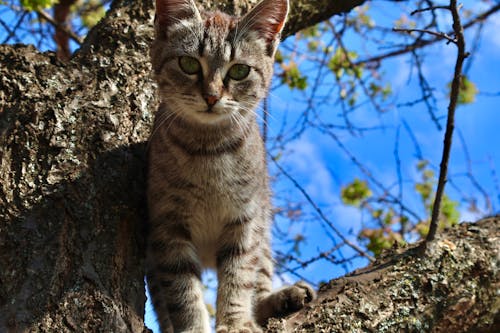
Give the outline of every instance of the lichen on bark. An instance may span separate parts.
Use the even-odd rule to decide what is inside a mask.
[[[373,264],[339,279],[333,280],[321,287],[318,299],[301,311],[284,320],[272,319],[267,332],[441,332],[498,332],[500,328],[500,279],[499,275],[500,261],[500,217],[491,217],[475,224],[465,223],[446,231],[429,244],[425,253],[415,244],[405,248],[394,249],[387,252]]]

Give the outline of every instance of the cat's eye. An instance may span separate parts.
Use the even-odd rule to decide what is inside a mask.
[[[179,65],[182,70],[187,74],[191,75],[199,73],[201,69],[201,65],[199,61],[196,59],[192,57],[186,56],[182,56],[180,57],[179,58]]]
[[[228,74],[229,78],[239,81],[244,79],[249,75],[250,71],[250,66],[243,64],[235,64],[229,69]]]

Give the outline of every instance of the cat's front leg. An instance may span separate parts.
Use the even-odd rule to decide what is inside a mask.
[[[193,244],[189,240],[177,238],[170,239],[152,236],[150,240],[148,252],[148,267],[147,278],[152,301],[155,308],[162,333],[210,333],[209,316],[204,302],[201,278],[201,266]]]
[[[217,254],[217,269],[218,281],[216,327],[216,333],[262,333],[261,329],[254,320],[252,299],[255,292],[255,284],[257,269],[258,258],[260,251],[260,241],[251,225],[257,221],[245,218],[236,220],[227,224],[220,240],[220,244]]]

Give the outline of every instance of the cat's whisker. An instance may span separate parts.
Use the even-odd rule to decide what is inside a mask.
[[[237,115],[239,115],[236,113],[231,113],[230,116],[231,123],[234,123],[238,127],[241,132],[244,132],[238,117]]]
[[[167,121],[171,118],[175,119],[176,115],[173,113],[167,113],[165,112],[158,117],[156,121],[159,125],[155,126],[151,134],[150,135],[146,148],[146,150],[149,150],[151,141],[160,130]]]

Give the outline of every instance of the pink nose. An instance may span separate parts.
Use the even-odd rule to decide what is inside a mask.
[[[204,96],[206,101],[209,106],[212,106],[216,104],[219,99],[219,97],[214,95],[207,95],[205,96]]]

